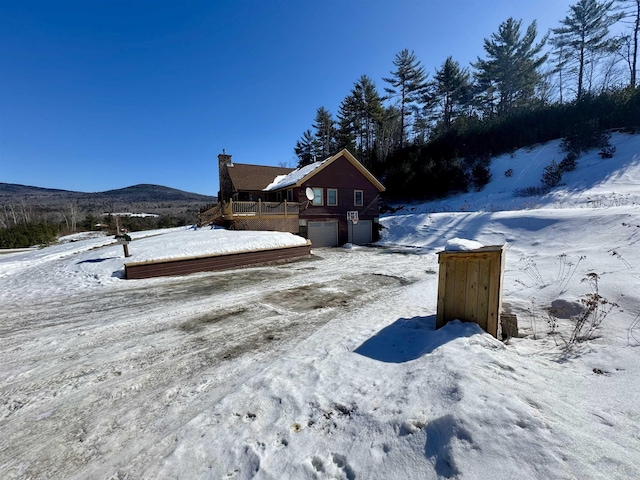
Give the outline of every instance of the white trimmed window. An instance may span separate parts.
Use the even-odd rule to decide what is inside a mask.
[[[338,193],[337,189],[327,189],[327,205],[330,206],[337,206],[338,204]]]
[[[363,191],[361,190],[354,190],[354,206],[363,206]]]
[[[287,189],[286,193],[286,197],[287,201],[293,201],[293,189]]]
[[[314,197],[312,203],[312,205],[316,206],[320,206],[324,205],[323,200],[324,188],[314,187],[313,189]]]

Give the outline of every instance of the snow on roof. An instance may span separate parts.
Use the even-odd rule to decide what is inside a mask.
[[[272,191],[294,185],[311,173],[320,167],[333,157],[301,167],[288,174],[288,175],[276,177],[273,182],[263,189],[263,191]]]
[[[268,191],[274,186],[278,184],[284,180],[289,175],[279,175],[275,177],[275,178],[272,182],[263,189],[264,191]]]
[[[447,241],[445,247],[445,251],[468,251],[480,249],[484,246],[482,243],[473,240],[458,238],[454,238]]]

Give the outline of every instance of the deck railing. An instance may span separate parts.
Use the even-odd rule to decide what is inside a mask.
[[[235,201],[231,200],[223,205],[223,214],[226,219],[232,219],[236,217],[259,217],[257,218],[268,217],[293,218],[298,216],[299,212],[299,203],[286,201],[278,202],[264,202],[260,200],[256,202],[248,201]]]
[[[263,202],[259,200],[258,202],[248,201],[229,201],[223,204],[218,204],[206,211],[198,214],[198,225],[216,224],[223,225],[225,221],[239,220],[244,219],[298,219],[300,204],[297,202],[290,202],[286,201],[278,202]]]

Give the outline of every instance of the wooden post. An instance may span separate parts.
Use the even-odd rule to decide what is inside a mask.
[[[260,198],[258,200],[258,219],[261,219],[262,217],[262,202]]]
[[[287,205],[287,201],[285,198],[284,203],[284,217],[286,220],[287,216],[287,212],[288,208]]]
[[[128,248],[128,244],[124,242],[123,247],[125,257],[130,257],[129,249]]]

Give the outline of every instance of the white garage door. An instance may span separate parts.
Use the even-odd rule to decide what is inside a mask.
[[[349,223],[348,228],[349,238],[349,242],[355,244],[359,245],[368,244],[372,242],[372,220],[361,220],[355,224]]]
[[[325,222],[308,222],[308,237],[311,241],[313,247],[330,247],[338,245],[338,222],[332,221],[327,221]]]

